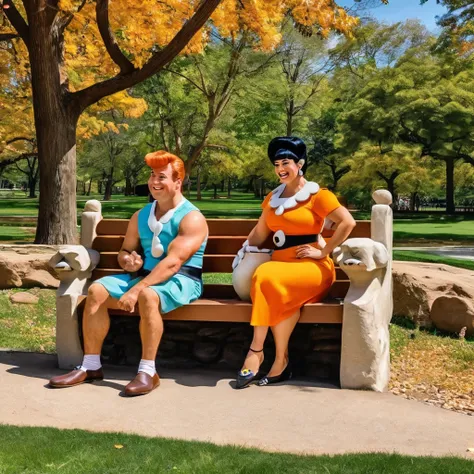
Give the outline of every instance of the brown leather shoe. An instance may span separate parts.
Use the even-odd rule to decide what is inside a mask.
[[[146,373],[140,371],[133,380],[125,387],[124,392],[125,396],[135,396],[147,394],[156,388],[160,385],[160,379],[157,373],[152,377]]]
[[[91,382],[95,380],[103,380],[103,373],[102,368],[95,370],[89,370],[85,371],[75,368],[74,370],[66,374],[54,377],[49,381],[49,386],[56,388],[63,388],[70,387],[81,384],[87,382]]]

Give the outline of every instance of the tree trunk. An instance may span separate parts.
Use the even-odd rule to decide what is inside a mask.
[[[37,177],[35,176],[29,176],[28,178],[29,198],[36,198],[36,193],[35,193],[37,181]]]
[[[89,196],[90,196],[91,189],[92,183],[92,178],[90,178],[87,191],[86,195]]]
[[[395,182],[395,178],[390,178],[386,180],[387,186],[387,190],[391,193],[393,201],[393,209],[398,209],[398,198],[396,194],[394,180]]]
[[[101,179],[99,180],[98,181],[98,194],[102,194],[103,182],[103,180]]]
[[[63,118],[41,120],[41,125],[36,125],[40,174],[40,199],[38,215],[38,222],[35,243],[40,244],[71,244],[77,241],[76,184],[76,149],[75,136],[76,120],[63,115]],[[34,114],[41,117],[49,112],[36,105]]]
[[[412,192],[410,198],[410,211],[413,212],[418,211],[418,209],[416,207],[416,203],[418,195],[418,192]]]
[[[222,180],[221,183],[221,192],[224,192],[225,190],[225,180]]]
[[[331,171],[332,178],[333,182],[330,186],[329,184],[328,187],[334,193],[337,187],[338,179],[336,169],[336,167],[331,165],[330,167]]]
[[[292,136],[293,130],[293,120],[295,103],[293,98],[291,98],[290,101],[289,106],[287,110],[287,120],[286,135],[288,136]]]
[[[200,201],[202,200],[201,189],[201,169],[202,168],[198,167],[197,172],[197,200]]]
[[[248,182],[246,189],[246,193],[250,193],[254,187],[254,179],[252,176]]]
[[[455,158],[448,158],[444,161],[446,161],[446,210],[447,214],[455,214],[454,188],[454,170]]]
[[[260,199],[263,200],[265,196],[265,185],[264,178],[261,178],[260,183]]]
[[[109,175],[107,177],[105,188],[104,196],[103,200],[108,202],[111,198],[112,194],[113,183],[114,184],[113,178],[114,168],[111,168]]]
[[[126,176],[125,181],[126,182],[124,194],[126,195],[124,196],[129,196],[133,194],[133,190],[132,183],[130,177]]]
[[[215,184],[213,184],[214,193],[213,198],[214,199],[216,200],[217,198],[217,185]]]
[[[231,178],[228,178],[228,190],[227,197],[230,198],[231,198],[231,194],[232,186]]]
[[[259,180],[257,179],[255,179],[253,184],[254,188],[254,194],[255,198],[259,198],[260,194],[259,185]]]
[[[46,7],[39,7],[36,2],[25,2],[29,27],[29,59],[31,71],[34,116],[37,139],[40,183],[40,197],[35,244],[69,244],[77,242],[76,185],[76,125],[81,110],[70,100],[64,85],[65,77],[62,73],[61,68],[63,49],[63,38],[58,24],[52,24],[51,10]]]

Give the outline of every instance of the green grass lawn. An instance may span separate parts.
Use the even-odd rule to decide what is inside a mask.
[[[26,290],[17,290],[0,290],[0,347],[40,352],[46,352],[51,353],[55,351],[55,332],[56,316],[55,309],[56,303],[55,294],[55,290],[49,290],[31,289],[29,291],[39,297],[39,303],[36,305],[22,304],[12,304],[8,297],[15,292]]]
[[[428,218],[412,219],[398,219],[395,216],[394,229],[394,242],[415,241],[421,245],[431,241],[454,242],[474,242],[474,219],[467,217],[450,217],[439,215]]]
[[[401,261],[413,261],[433,263],[437,263],[449,265],[470,270],[474,270],[474,260],[460,259],[453,258],[441,256],[424,252],[416,251],[411,251],[395,250],[393,253],[393,259]]]
[[[0,242],[7,242],[11,243],[18,242],[24,242],[33,241],[35,236],[35,228],[33,227],[16,226],[4,225],[0,225]]]
[[[412,457],[393,454],[352,454],[333,456],[307,456],[269,452],[232,446],[219,446],[208,443],[192,442],[161,438],[150,438],[120,433],[93,433],[80,430],[60,430],[52,428],[21,427],[0,425],[0,472],[4,474],[33,473],[97,474],[112,473],[166,473],[170,472],[195,474],[230,473],[282,474],[286,473],[377,474],[381,473],[452,474],[466,474],[474,472],[474,464],[468,460],[452,457]]]

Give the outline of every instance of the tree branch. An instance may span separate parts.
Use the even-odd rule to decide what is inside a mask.
[[[207,95],[207,92],[195,82],[191,79],[183,74],[178,72],[179,71],[175,71],[168,68],[166,68],[163,70],[179,76],[185,79],[202,92],[206,95]]]
[[[7,140],[6,144],[8,145],[14,143],[18,141],[27,141],[33,144],[35,141],[35,139],[33,138],[24,137],[20,136],[21,137],[16,137],[12,139],[8,140]]]
[[[199,63],[195,57],[194,60],[197,69],[200,75],[200,76],[202,87],[206,95],[208,95],[208,90],[206,86],[206,82],[205,81],[204,76]]]
[[[24,42],[29,49],[30,40],[29,35],[29,28],[25,20],[14,5],[13,0],[3,0],[3,12]]]
[[[126,74],[120,74],[110,79],[95,84],[87,88],[71,94],[73,100],[77,102],[81,111],[105,97],[130,87],[144,80],[163,69],[173,59],[181,52],[192,38],[204,25],[222,0],[204,0],[201,4],[192,18],[185,23],[181,29],[164,49],[156,52],[142,68]]]
[[[85,5],[87,0],[82,0],[82,2],[74,13],[70,13],[64,16],[59,22],[59,30],[62,34],[66,28],[67,28],[74,18],[75,15],[83,9]]]
[[[20,38],[20,36],[19,34],[11,33],[7,33],[3,34],[0,34],[0,42],[5,42],[10,41],[13,39]]]
[[[100,34],[108,53],[113,61],[119,66],[121,75],[129,73],[137,69],[135,67],[122,52],[117,44],[110,28],[108,9],[109,0],[97,0],[96,5],[96,15],[97,23]]]

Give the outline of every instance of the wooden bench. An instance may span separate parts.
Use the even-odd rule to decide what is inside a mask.
[[[385,255],[383,265],[374,270],[364,265],[360,267],[362,273],[346,266],[350,279],[340,268],[336,269],[337,279],[324,302],[304,305],[299,323],[342,324],[341,369],[341,387],[383,390],[387,386],[389,372],[388,329],[392,308],[391,254],[392,248],[393,222],[390,193],[382,190],[373,193],[377,204],[373,206],[371,221],[358,221],[347,242],[341,246],[352,262],[354,251],[361,246],[371,252],[381,248]],[[100,201],[88,201],[82,214],[81,231],[81,245],[61,247],[49,264],[56,269],[61,282],[57,292],[56,306],[57,310],[56,345],[59,367],[67,369],[79,364],[83,358],[78,324],[89,285],[98,278],[123,272],[118,265],[117,256],[127,230],[128,220],[102,218]],[[204,257],[204,291],[200,300],[162,316],[167,321],[193,321],[249,323],[251,315],[251,303],[239,300],[231,284],[206,283],[206,273],[231,274],[233,259],[257,221],[237,219],[208,219],[209,238]],[[127,316],[136,317],[138,313],[128,313],[118,310],[110,310],[111,316]],[[323,235],[325,239],[330,239],[333,231],[325,229]],[[366,302],[376,297],[380,303],[367,306]]]
[[[164,320],[220,321],[225,322],[249,322],[251,314],[251,303],[240,301],[231,284],[213,284],[205,283],[202,298],[192,303],[162,316]],[[233,259],[250,232],[256,224],[258,220],[226,219],[208,219],[209,237],[205,253],[203,273],[231,273]],[[100,253],[100,261],[92,275],[92,281],[105,276],[125,272],[119,267],[117,259],[118,252],[121,247],[129,220],[104,219],[97,225],[97,236],[93,241],[92,248]],[[343,308],[342,303],[349,287],[349,280],[343,271],[337,267],[337,279],[325,301],[303,306],[300,323],[342,323]],[[370,237],[370,221],[358,221],[350,237]],[[118,310],[110,310],[110,314],[138,316],[138,312],[128,313]],[[323,234],[325,239],[330,239],[333,232],[326,229]],[[270,239],[266,246],[270,248],[274,245]]]

